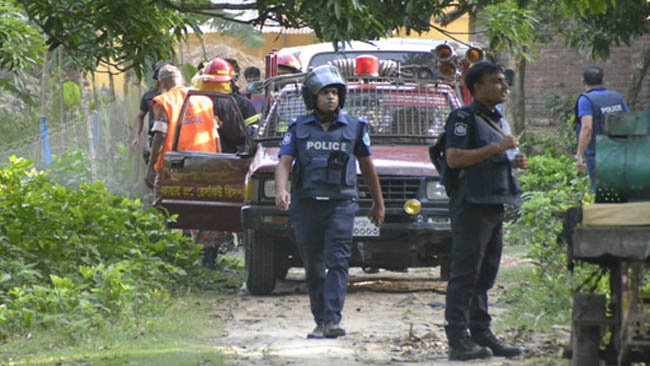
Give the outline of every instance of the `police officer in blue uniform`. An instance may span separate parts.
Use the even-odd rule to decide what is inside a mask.
[[[493,334],[490,329],[491,318],[488,312],[488,302],[487,291],[494,285],[500,261],[503,243],[504,204],[516,204],[520,190],[518,183],[512,172],[512,168],[527,168],[527,159],[524,153],[519,153],[510,160],[508,152],[517,148],[517,139],[503,130],[502,116],[495,106],[507,99],[508,87],[502,68],[487,61],[473,65],[466,74],[465,83],[474,98],[474,102],[451,112],[446,123],[445,132],[445,157],[442,169],[442,182],[448,191],[452,231],[451,266],[446,298],[446,332],[450,349],[449,360],[467,360],[490,357],[491,355],[511,357],[521,354],[520,348],[503,345]]]
[[[594,192],[595,166],[595,154],[596,136],[605,133],[605,115],[611,113],[618,113],[629,112],[621,95],[614,91],[607,90],[603,85],[603,69],[597,66],[590,66],[583,73],[583,84],[586,92],[580,95],[576,103],[576,135],[578,143],[577,152],[575,156],[578,172],[582,172],[586,166],[590,181],[592,194]]]
[[[276,191],[275,201],[278,208],[289,212],[299,252],[304,263],[311,310],[317,327],[309,334],[307,338],[333,338],[345,335],[345,331],[340,325],[348,278],[348,262],[351,252],[353,224],[358,205],[356,161],[373,198],[373,202],[369,216],[378,225],[382,224],[384,217],[384,205],[377,174],[370,156],[370,141],[367,124],[364,119],[348,115],[343,111],[346,93],[346,86],[337,68],[330,65],[323,65],[312,70],[305,78],[302,88],[302,95],[307,109],[314,112],[299,117],[290,124],[281,144],[279,155],[280,159],[275,175]],[[287,193],[287,185],[290,172],[292,172],[292,194]]]

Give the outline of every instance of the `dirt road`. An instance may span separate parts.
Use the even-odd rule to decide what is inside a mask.
[[[216,314],[225,322],[224,333],[214,340],[227,357],[227,365],[263,365],[268,366],[301,365],[318,366],[403,365],[459,365],[447,360],[447,348],[444,330],[444,293],[447,283],[440,281],[437,269],[410,269],[408,273],[398,273],[386,271],[371,275],[352,268],[349,289],[344,311],[342,325],[348,333],[344,338],[318,340],[306,339],[306,335],[314,326],[309,309],[309,303],[304,282],[304,271],[292,268],[286,280],[279,283],[273,296],[259,297],[249,295],[244,292],[225,301]],[[532,365],[531,357],[543,356],[543,352],[558,353],[557,345],[562,339],[549,343],[518,335],[517,340],[526,339],[526,353],[517,359],[495,358],[468,363],[495,366],[509,366]],[[490,309],[497,319],[505,309],[497,303]],[[569,334],[560,330],[559,338],[565,337]],[[514,339],[514,334],[505,336]],[[491,297],[491,302],[499,295]]]

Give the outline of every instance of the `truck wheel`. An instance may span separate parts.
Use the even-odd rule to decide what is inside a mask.
[[[290,267],[288,254],[282,250],[276,250],[275,255],[276,255],[275,264],[275,278],[278,280],[283,280],[287,277]]]
[[[443,281],[448,281],[450,276],[450,266],[451,258],[447,256],[441,258],[440,269],[440,279]]]
[[[246,284],[250,293],[254,295],[267,295],[271,294],[275,286],[275,282],[276,278],[275,274],[273,249],[274,249],[272,242],[263,242],[263,238],[268,238],[269,236],[262,233],[257,233],[251,229],[245,230],[246,253],[245,260],[247,277]]]
[[[276,273],[276,279],[279,280],[285,280],[288,274],[289,268],[290,270],[289,266],[280,266],[282,267],[278,267]]]

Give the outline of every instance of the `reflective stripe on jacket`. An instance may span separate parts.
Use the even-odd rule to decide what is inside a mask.
[[[183,126],[181,127],[177,150],[204,152],[221,152],[219,137],[213,111],[212,101],[208,97],[202,96],[192,96],[188,103],[185,114],[183,118]],[[169,124],[167,132],[167,136],[162,151],[157,160],[154,169],[159,172],[162,170],[164,153],[172,150],[174,137],[177,127],[177,123],[183,104],[186,95],[189,89],[184,87],[177,87],[154,98],[154,102],[161,106],[166,112]]]

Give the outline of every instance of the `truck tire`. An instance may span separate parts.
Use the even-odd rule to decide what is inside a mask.
[[[275,278],[278,280],[285,280],[288,274],[290,267],[288,254],[282,250],[276,250],[275,255],[276,253],[275,266]]]
[[[257,233],[251,229],[247,229],[245,232],[246,254],[245,259],[247,280],[246,278],[246,284],[248,291],[253,295],[257,295],[261,296],[271,294],[275,286],[276,276],[274,265],[274,246],[272,242],[263,242],[263,238],[268,238],[269,236],[262,233]]]
[[[448,281],[450,276],[450,274],[451,258],[447,256],[441,258],[440,269],[440,280],[444,281]]]

